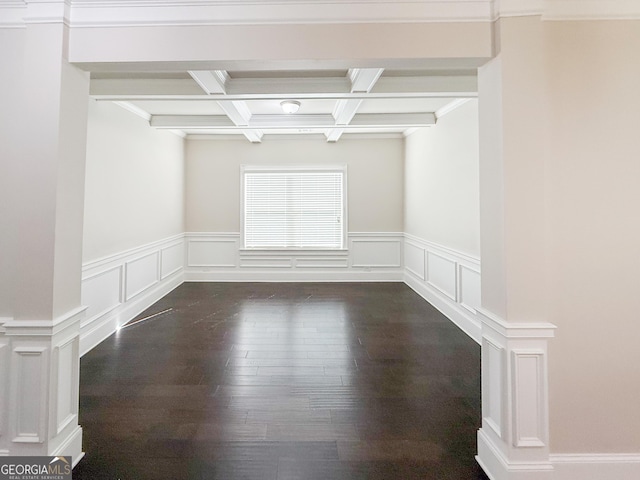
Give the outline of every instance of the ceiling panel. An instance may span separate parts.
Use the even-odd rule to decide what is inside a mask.
[[[368,99],[364,100],[358,109],[358,113],[408,113],[435,112],[455,99],[443,98],[398,98],[396,99]]]
[[[187,101],[181,100],[154,100],[152,101],[139,101],[129,102],[141,109],[152,115],[224,115],[225,113],[220,107],[217,101],[213,100],[191,100]]]
[[[298,114],[331,114],[335,106],[336,100],[316,99],[306,99],[304,100],[300,100],[301,105]],[[245,102],[252,114],[284,114],[280,105],[281,101],[279,100],[254,100]]]

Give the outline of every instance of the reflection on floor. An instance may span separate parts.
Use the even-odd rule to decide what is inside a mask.
[[[474,461],[476,431],[480,425],[480,347],[404,284],[275,284],[185,283],[137,318],[151,318],[122,329],[81,359],[80,414],[86,456],[74,470],[73,479],[115,479],[334,480],[487,479]]]

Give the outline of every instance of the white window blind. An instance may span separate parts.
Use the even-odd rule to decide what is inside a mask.
[[[307,248],[338,249],[343,247],[343,171],[244,171],[244,234],[245,248]]]

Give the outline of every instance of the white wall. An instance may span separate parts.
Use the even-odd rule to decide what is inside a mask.
[[[405,139],[405,164],[404,181],[405,189],[404,216],[406,237],[404,247],[405,282],[448,317],[475,341],[480,342],[480,323],[476,316],[476,310],[480,305],[479,208],[478,101],[473,98],[440,118],[435,126],[417,130]]]
[[[89,109],[86,172],[83,261],[86,262],[137,247],[184,232],[184,140],[171,133],[150,128],[145,120],[112,103],[91,101]]]
[[[0,91],[0,101],[3,107],[0,117],[0,143],[2,147],[2,161],[0,161],[0,219],[2,219],[2,227],[0,235],[0,265],[0,318],[13,316],[13,294],[18,255],[6,254],[17,250],[17,230],[19,213],[13,205],[14,201],[18,194],[17,185],[17,171],[19,162],[8,160],[21,158],[22,153],[21,142],[14,140],[20,138],[22,131],[20,124],[16,121],[23,109],[21,78],[21,73],[9,67],[22,65],[22,61],[25,33],[23,29],[0,29],[0,45],[13,46],[9,48],[0,48],[0,62],[6,67],[0,68],[0,83],[3,87]]]
[[[338,143],[328,143],[323,139],[265,139],[259,144],[251,144],[243,138],[238,140],[205,140],[195,139],[187,141],[186,229],[190,232],[240,232],[240,165],[348,165],[348,232],[403,232],[403,139],[352,139],[343,137]]]
[[[430,242],[436,243],[475,257],[479,257],[479,190],[478,115],[477,100],[471,100],[439,119],[435,126],[418,130],[406,138],[405,150],[405,232]]]
[[[640,65],[636,54],[640,49],[640,21],[599,21],[595,22],[553,22],[548,25],[549,53],[552,94],[551,136],[550,143],[554,161],[547,162],[549,218],[548,279],[550,320],[558,326],[550,360],[551,403],[551,441],[554,452],[640,452],[640,417],[638,411],[640,396],[640,301],[638,277],[640,270],[640,135],[638,119],[640,112]]]

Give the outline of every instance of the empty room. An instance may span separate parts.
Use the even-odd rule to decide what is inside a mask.
[[[1,161],[0,188],[0,474],[42,463],[80,479],[356,479],[628,480],[640,477],[640,437],[635,412],[639,393],[636,273],[639,258],[637,113],[640,37],[636,2],[352,1],[73,2],[0,2]]]

